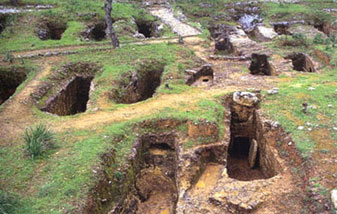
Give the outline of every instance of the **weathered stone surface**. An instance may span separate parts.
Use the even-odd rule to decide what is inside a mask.
[[[337,189],[335,189],[331,191],[331,200],[333,204],[335,209],[337,209]]]
[[[262,180],[256,180],[248,182],[244,181],[240,181],[233,179],[229,178],[226,171],[223,171],[223,177],[217,182],[217,186],[210,197],[210,201],[219,206],[223,206],[235,213],[242,213],[249,212],[257,208],[266,198],[270,193],[266,188],[274,182],[274,179]]]
[[[253,32],[256,39],[262,42],[265,42],[273,40],[278,34],[273,30],[275,29],[265,27],[263,26],[256,26]]]
[[[258,96],[257,98],[256,94],[248,92],[242,92],[238,91],[233,94],[233,101],[238,104],[241,105],[249,107],[251,107],[257,104],[259,101]]]
[[[249,152],[249,154],[248,159],[250,168],[253,168],[255,166],[257,155],[258,145],[256,140],[254,139],[253,139],[250,145]]]

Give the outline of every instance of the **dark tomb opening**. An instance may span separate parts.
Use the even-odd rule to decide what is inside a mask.
[[[43,110],[60,116],[77,114],[78,113],[85,112],[87,108],[87,103],[89,99],[89,94],[91,82],[93,78],[92,76],[86,77],[76,76],[63,88],[61,90],[56,96],[52,97],[47,100],[47,106],[41,110]]]
[[[12,96],[15,92],[18,86],[26,79],[26,75],[27,75],[25,71],[18,69],[12,69],[6,70],[0,69],[0,105],[3,103]]]

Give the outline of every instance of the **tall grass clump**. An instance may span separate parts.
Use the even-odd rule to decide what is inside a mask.
[[[10,214],[15,212],[15,207],[17,203],[17,202],[14,196],[6,191],[0,190],[0,214]]]
[[[26,128],[25,133],[24,131],[25,148],[28,155],[34,159],[35,158],[42,155],[46,150],[52,147],[53,143],[53,135],[48,129],[46,125],[42,124],[38,124],[38,125],[32,127]]]

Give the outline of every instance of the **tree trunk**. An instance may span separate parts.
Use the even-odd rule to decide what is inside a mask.
[[[115,34],[115,32],[112,26],[111,12],[112,10],[112,0],[106,0],[105,5],[105,19],[107,27],[107,34],[110,39],[111,39],[113,47],[115,48],[119,47],[119,41]]]
[[[18,6],[19,4],[19,0],[10,0],[10,3],[14,6]]]

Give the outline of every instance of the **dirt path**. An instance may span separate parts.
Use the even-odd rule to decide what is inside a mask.
[[[229,87],[225,89],[219,89],[205,90],[196,88],[180,94],[167,94],[156,96],[152,99],[147,101],[133,104],[127,106],[113,111],[104,110],[100,110],[96,112],[90,113],[86,113],[79,115],[79,117],[70,119],[66,118],[65,119],[55,123],[53,123],[54,130],[59,131],[63,131],[67,129],[73,128],[80,129],[85,129],[96,126],[101,125],[114,123],[152,115],[166,108],[176,108],[182,110],[188,110],[192,105],[196,103],[202,99],[210,98],[215,95],[237,90],[239,88],[233,87]]]
[[[7,100],[3,109],[0,113],[0,133],[1,139],[10,142],[14,138],[22,134],[22,132],[27,125],[31,124],[35,121],[34,114],[32,110],[32,104],[30,98],[30,94],[37,89],[41,82],[40,79],[41,79],[49,75],[51,71],[51,64],[55,62],[60,60],[60,58],[50,58],[48,61],[43,63],[41,72],[38,72],[34,78],[28,82],[21,91],[11,98]]]
[[[152,15],[159,18],[162,22],[171,27],[172,31],[180,36],[192,36],[197,35],[202,33],[198,30],[185,23],[184,23],[175,17],[173,12],[172,9],[165,8],[161,7],[155,7],[157,8],[152,8],[149,10]]]

